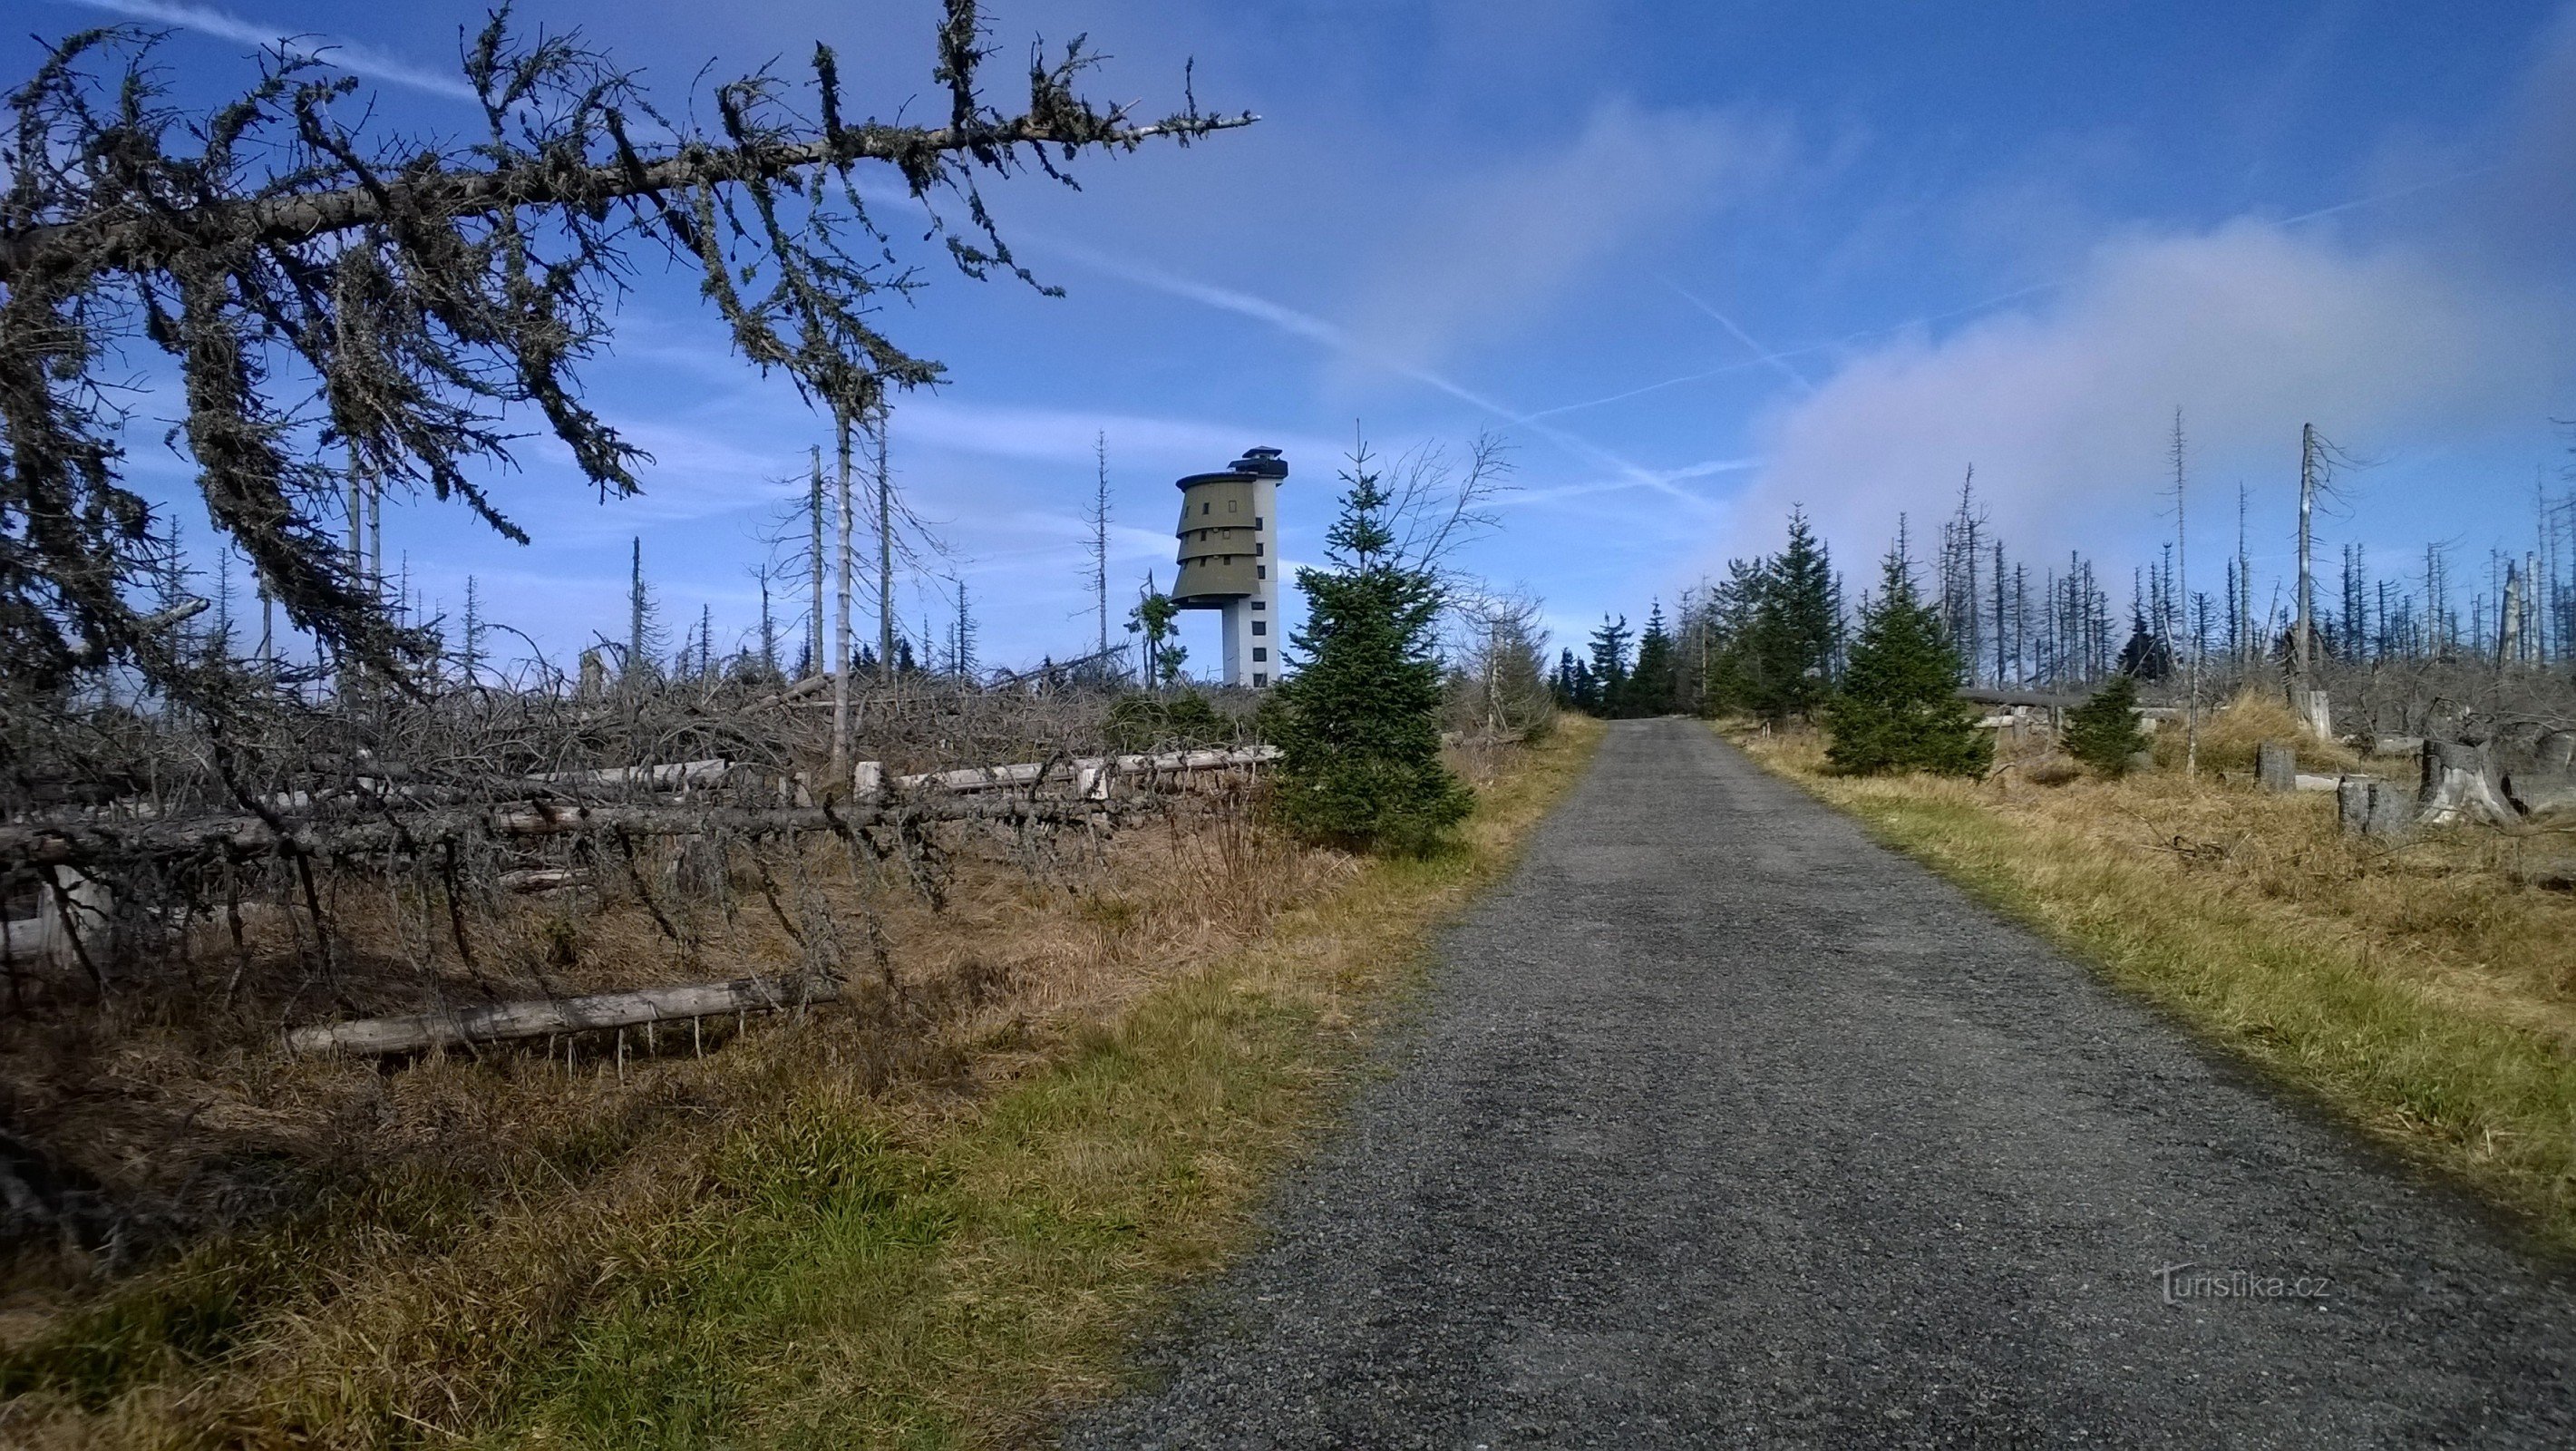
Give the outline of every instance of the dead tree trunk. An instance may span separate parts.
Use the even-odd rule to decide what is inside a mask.
[[[744,978],[728,982],[614,992],[564,999],[528,1000],[410,1015],[309,1026],[291,1031],[286,1042],[295,1053],[344,1052],[366,1054],[403,1053],[468,1042],[497,1041],[747,1012],[768,1012],[838,998],[838,985],[827,979],[778,979]]]
[[[2290,792],[2296,788],[2295,751],[2291,745],[2268,741],[2257,744],[2257,780],[2263,790],[2278,792]]]
[[[2441,827],[2470,821],[2502,826],[2517,821],[2516,813],[2499,795],[2489,777],[2489,756],[2485,747],[2429,738],[2424,745],[2418,824]]]
[[[853,554],[853,521],[851,487],[851,424],[847,410],[836,410],[838,541],[837,578],[837,614],[832,671],[834,679],[834,718],[830,757],[832,788],[836,793],[846,785],[852,724],[851,701]]]

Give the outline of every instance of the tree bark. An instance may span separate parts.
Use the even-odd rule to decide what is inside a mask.
[[[2420,824],[2437,826],[2473,822],[2504,826],[2518,821],[2517,813],[2498,794],[2489,777],[2489,755],[2484,747],[2428,738],[2424,746],[2421,799],[2417,819]]]
[[[851,421],[845,408],[834,410],[838,467],[836,498],[838,516],[837,585],[837,618],[832,660],[834,716],[830,756],[832,791],[846,790],[851,729],[852,606],[854,565],[851,457]]]
[[[995,820],[1062,823],[1090,820],[1101,808],[1013,798],[935,800],[877,806],[754,809],[648,805],[590,806],[538,803],[519,807],[415,813],[344,822],[282,821],[282,830],[256,815],[231,815],[179,821],[93,822],[0,827],[0,862],[36,866],[80,865],[137,856],[176,856],[219,852],[242,858],[268,855],[328,857],[415,850],[472,836],[535,837],[601,831],[643,836],[691,836],[713,831],[742,837],[857,829],[904,817],[937,820]]]
[[[1258,118],[1248,112],[1237,116],[1192,118],[1147,125],[1072,129],[1026,117],[994,124],[925,128],[879,125],[849,126],[807,143],[712,146],[696,141],[653,161],[566,167],[551,159],[497,170],[391,173],[374,184],[309,195],[224,201],[173,214],[138,207],[0,233],[0,286],[71,264],[92,271],[154,271],[182,251],[295,244],[402,216],[487,214],[507,209],[597,204],[685,189],[778,178],[810,168],[873,161],[894,162],[912,176],[924,176],[944,155],[1034,145],[1130,147],[1157,136],[1192,137],[1251,124]]]
[[[344,1052],[366,1054],[402,1053],[467,1042],[512,1040],[547,1034],[617,1028],[661,1021],[747,1012],[766,1012],[839,998],[839,985],[827,979],[742,979],[729,982],[613,992],[563,999],[524,1000],[470,1008],[303,1027],[288,1033],[288,1047],[295,1053]]]
[[[2257,745],[2257,783],[2267,791],[2286,792],[2294,790],[2296,785],[2295,753],[2292,747],[2283,743],[2266,741]]]

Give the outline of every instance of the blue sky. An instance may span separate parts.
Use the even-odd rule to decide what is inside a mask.
[[[2301,422],[2373,460],[2324,532],[2393,566],[2439,538],[2472,555],[2529,544],[2535,469],[2560,487],[2576,381],[2576,9],[2561,4],[1533,4],[1507,0],[1229,5],[1052,0],[990,7],[1002,84],[1029,39],[1086,33],[1113,57],[1092,93],[1167,107],[1191,58],[1202,104],[1263,114],[1250,131],[1083,164],[1079,193],[1024,179],[991,193],[1008,235],[1064,299],[946,274],[887,319],[898,340],[949,365],[949,385],[897,404],[894,467],[977,599],[988,661],[1077,653],[1090,636],[1079,526],[1096,431],[1108,434],[1122,602],[1149,568],[1170,579],[1171,480],[1264,442],[1289,451],[1286,554],[1312,558],[1329,515],[1335,457],[1358,429],[1389,453],[1495,430],[1511,441],[1520,491],[1466,562],[1498,585],[1537,593],[1562,640],[1776,542],[1788,506],[1805,506],[1856,570],[1885,545],[1900,511],[1940,513],[1971,463],[2007,543],[2035,560],[2080,547],[2121,575],[2171,530],[2164,435],[2185,410],[2204,589],[2232,541],[2236,485],[2249,487],[2258,570],[2285,563]],[[823,429],[788,390],[733,361],[689,279],[648,269],[626,302],[616,352],[589,373],[596,403],[658,458],[643,498],[605,506],[545,447],[495,490],[537,539],[518,548],[429,501],[389,509],[387,548],[451,611],[474,573],[496,613],[561,651],[617,625],[631,535],[675,618],[713,606],[721,645],[751,627],[758,543]],[[881,114],[928,99],[930,3],[680,4],[525,3],[524,22],[580,30],[679,105],[698,83],[836,45],[856,93]],[[475,118],[445,79],[477,5],[6,0],[14,34],[57,33],[123,9],[177,26],[165,59],[191,94],[239,83],[259,35],[328,37],[404,129],[462,133]],[[159,493],[185,482],[152,426],[134,440],[138,474]],[[1205,618],[1191,621],[1199,662],[1217,653]]]

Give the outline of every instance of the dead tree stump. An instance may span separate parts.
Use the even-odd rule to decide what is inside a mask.
[[[2394,783],[2368,777],[2346,775],[2337,783],[2338,819],[2345,835],[2384,840],[2399,840],[2411,831],[2414,816],[2412,796]]]
[[[2418,823],[2432,827],[2469,822],[2506,826],[2518,819],[2512,807],[2506,804],[2489,778],[2489,756],[2485,746],[2428,738],[2424,747]]]
[[[2294,747],[2284,743],[2266,741],[2258,744],[2256,772],[2258,783],[2263,790],[2289,793],[2296,789],[2296,759]]]

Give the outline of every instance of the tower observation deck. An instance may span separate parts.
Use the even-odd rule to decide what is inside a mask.
[[[1177,607],[1220,610],[1225,684],[1267,688],[1278,678],[1280,641],[1278,559],[1268,546],[1277,539],[1276,492],[1289,470],[1278,448],[1251,448],[1224,471],[1192,475],[1177,480],[1183,505],[1177,529],[1179,570],[1170,596]]]

